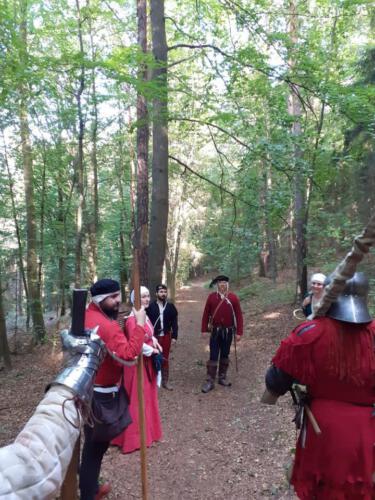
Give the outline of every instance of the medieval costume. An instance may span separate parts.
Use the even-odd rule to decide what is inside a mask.
[[[306,500],[369,500],[375,498],[374,478],[375,462],[375,357],[374,353],[375,325],[368,313],[366,304],[367,280],[360,272],[347,282],[345,291],[327,312],[327,317],[318,318],[300,325],[282,342],[272,361],[272,367],[267,371],[266,382],[268,391],[278,396],[290,389],[294,381],[307,386],[309,407],[321,430],[321,435],[315,432],[309,419],[305,418],[298,442],[291,481],[299,498]]]
[[[88,307],[85,317],[85,328],[94,328],[98,326],[98,334],[105,344],[107,353],[97,372],[94,383],[93,406],[97,402],[106,404],[104,400],[114,398],[118,393],[119,389],[118,385],[120,381],[122,372],[122,365],[113,358],[114,353],[118,360],[134,360],[142,350],[143,338],[145,334],[145,328],[137,325],[134,317],[134,326],[129,336],[125,337],[118,323],[114,319],[116,315],[110,316],[111,308],[116,313],[120,300],[120,289],[118,281],[104,279],[96,282],[91,288],[92,301]],[[84,430],[85,437],[80,468],[80,484],[81,500],[97,500],[109,492],[109,485],[99,486],[98,482],[102,459],[110,443],[110,439],[106,441],[94,435],[95,427],[85,425]],[[129,413],[124,414],[125,425],[129,424],[130,420]],[[107,302],[109,302],[109,306],[105,309]]]
[[[243,334],[243,318],[239,299],[235,294],[228,291],[228,286],[229,278],[221,275],[211,281],[210,288],[217,283],[217,291],[210,294],[207,299],[202,318],[201,333],[210,332],[210,357],[207,363],[207,379],[202,388],[202,392],[206,393],[213,389],[219,360],[219,369],[218,380],[220,385],[228,386],[231,385],[226,378],[229,362],[229,357],[230,349],[233,338],[240,339]]]
[[[157,300],[151,303],[147,309],[146,312],[152,323],[154,328],[154,334],[156,337],[163,350],[163,360],[161,370],[163,388],[170,390],[174,389],[169,383],[169,356],[172,340],[176,343],[178,335],[178,313],[176,307],[171,303],[167,301],[167,287],[161,284],[156,287]]]
[[[157,372],[154,366],[152,353],[154,342],[152,322],[147,318],[145,326],[143,353],[143,379],[144,385],[143,389],[144,397],[146,435],[146,444],[149,448],[153,443],[162,439],[162,429],[159,411],[157,377]],[[138,406],[138,395],[137,370],[136,366],[125,366],[123,370],[123,382],[130,400],[129,410],[132,422],[119,436],[112,440],[111,444],[120,447],[123,453],[130,453],[136,450],[140,449],[140,436]],[[126,321],[125,326],[125,334],[130,337],[133,335],[133,331],[136,327],[135,318],[132,314]],[[142,296],[144,290],[148,290],[144,287],[140,287]]]

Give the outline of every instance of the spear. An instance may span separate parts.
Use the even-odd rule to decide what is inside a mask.
[[[147,463],[146,450],[146,437],[145,420],[143,383],[143,356],[141,352],[138,358],[137,367],[137,381],[138,403],[139,426],[140,438],[141,473],[142,489],[142,499],[147,500],[148,498]],[[134,306],[137,311],[141,308],[140,288],[139,265],[139,259],[138,250],[135,246],[134,251],[132,276],[134,295]]]
[[[335,302],[340,294],[344,289],[347,280],[353,277],[356,271],[357,265],[370,250],[371,246],[375,245],[375,215],[373,215],[364,229],[361,234],[355,237],[352,248],[342,261],[338,265],[331,275],[331,281],[325,288],[321,299],[317,304],[313,313],[313,317],[324,316],[329,309],[331,304]],[[272,404],[276,404],[278,397],[266,389],[261,398],[261,403]]]
[[[352,278],[356,271],[357,265],[369,251],[371,246],[375,245],[375,214],[370,219],[367,225],[361,234],[354,238],[352,249],[339,264],[331,275],[331,282],[325,287],[321,298],[314,309],[313,313],[313,317],[324,316],[333,302],[335,302],[340,294],[343,290],[348,279]]]

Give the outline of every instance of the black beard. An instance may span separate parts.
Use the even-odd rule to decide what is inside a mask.
[[[119,312],[118,310],[113,309],[101,306],[102,311],[111,319],[116,320],[118,316]]]

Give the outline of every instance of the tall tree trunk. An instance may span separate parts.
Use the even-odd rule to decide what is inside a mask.
[[[7,370],[11,369],[11,360],[9,346],[8,344],[7,333],[5,315],[2,296],[3,296],[2,279],[2,270],[0,267],[0,360],[3,359],[5,369]]]
[[[66,221],[64,205],[64,194],[60,183],[58,183],[58,221],[63,229],[61,242],[59,244],[58,274],[59,303],[60,315],[63,316],[66,314],[66,246]]]
[[[148,199],[149,195],[148,184],[148,155],[149,133],[148,113],[146,97],[140,92],[138,92],[137,99],[137,226],[139,242],[139,264],[140,282],[148,286]],[[147,54],[147,0],[137,0],[138,43],[143,53]],[[139,80],[143,82],[147,82],[147,67],[145,63],[141,63],[138,76]]]
[[[80,288],[81,286],[82,274],[82,253],[83,231],[83,218],[85,205],[84,190],[84,174],[83,153],[84,123],[82,107],[82,96],[85,86],[85,69],[83,60],[84,54],[82,30],[82,22],[79,0],[76,1],[78,32],[78,37],[80,50],[81,66],[81,71],[79,81],[79,86],[76,95],[78,118],[78,147],[77,158],[75,163],[78,201],[76,216],[76,236],[75,259],[75,287]]]
[[[269,163],[265,168],[266,172],[266,200],[265,198],[266,210],[265,214],[266,216],[266,231],[267,245],[269,253],[269,267],[267,270],[267,277],[271,278],[274,283],[277,277],[277,257],[276,252],[275,237],[274,232],[272,227],[272,223],[270,215],[270,195],[272,191],[272,173],[271,168]]]
[[[40,295],[40,289],[38,285],[38,268],[36,228],[33,181],[33,165],[28,118],[27,101],[27,89],[25,81],[21,80],[19,87],[19,113],[21,144],[22,161],[23,165],[26,206],[27,248],[27,287],[29,295],[29,306],[33,323],[33,328],[34,338],[37,343],[43,341],[46,335]],[[22,68],[27,68],[27,0],[21,0],[20,5],[20,13],[21,17],[20,28],[21,41],[20,62]]]
[[[165,263],[166,267],[167,282],[169,299],[173,302],[175,301],[176,291],[176,277],[177,273],[179,256],[181,241],[182,227],[181,223],[177,222],[174,232],[174,237],[173,246],[170,250],[167,246]]]
[[[46,166],[47,162],[46,155],[46,149],[44,141],[42,146],[43,150],[43,159],[42,182],[41,192],[40,213],[40,232],[39,230],[40,237],[38,269],[38,285],[41,290],[42,288],[43,267],[44,255],[44,237],[45,215],[45,209],[46,187]]]
[[[297,274],[296,278],[297,284],[297,291],[300,299],[307,293],[307,268],[305,262],[307,254],[306,229],[306,194],[305,179],[302,161],[302,153],[300,143],[300,139],[302,132],[301,120],[302,110],[301,103],[298,96],[298,88],[292,83],[290,87],[291,92],[289,98],[288,109],[289,113],[293,118],[292,129],[291,129],[294,145],[294,210],[295,228]],[[290,1],[290,27],[289,27],[292,44],[296,46],[298,39],[298,21],[295,1]],[[289,64],[292,69],[295,65],[294,48],[290,52]]]
[[[18,249],[18,263],[21,277],[23,285],[25,292],[26,299],[28,302],[28,293],[26,276],[23,259],[23,249],[20,229],[18,221],[14,191],[14,183],[11,172],[9,167],[7,151],[6,145],[4,148],[4,161],[6,166],[8,177],[9,188],[12,210],[13,220],[15,227]],[[3,136],[4,144],[5,146],[5,139]]]
[[[153,147],[152,170],[152,193],[149,244],[149,284],[152,291],[161,280],[165,255],[168,218],[168,101],[167,76],[167,49],[164,10],[164,0],[150,0],[151,10],[152,42],[155,68],[153,72],[153,79],[157,87],[157,96],[153,100]]]
[[[272,226],[270,211],[270,206],[271,204],[270,199],[272,192],[272,177],[270,164],[268,161],[263,167],[263,186],[261,192],[261,197],[260,201],[263,208],[263,222],[264,220],[263,241],[262,248],[259,255],[259,277],[266,277],[271,278],[275,283],[277,275],[276,250],[275,243],[275,238]]]

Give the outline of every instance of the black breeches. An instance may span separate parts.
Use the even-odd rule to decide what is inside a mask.
[[[214,328],[210,338],[210,361],[218,361],[220,354],[220,359],[229,357],[230,349],[233,337],[233,335],[235,332],[234,328]]]
[[[94,500],[96,494],[98,490],[98,483],[101,465],[103,457],[109,446],[110,442],[96,442],[92,441],[92,428],[86,425],[84,427],[84,433],[85,437],[80,467],[79,487],[81,495],[80,500]]]

